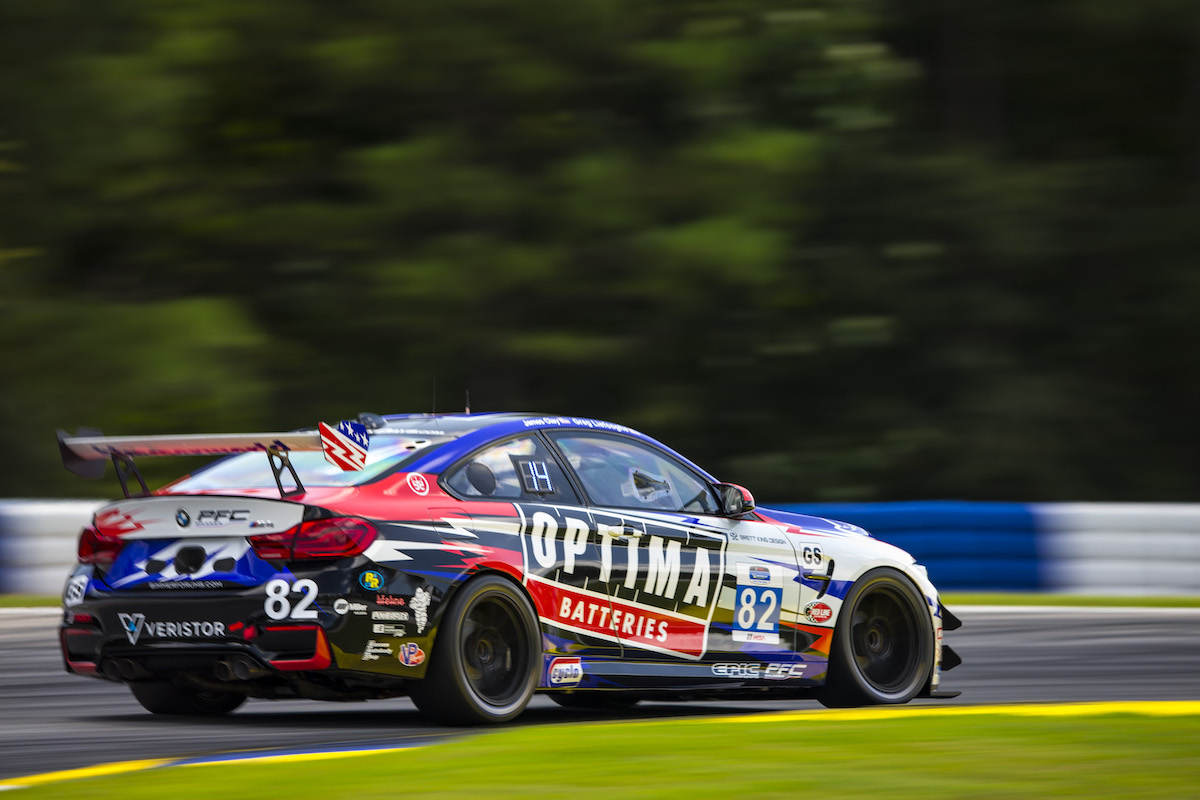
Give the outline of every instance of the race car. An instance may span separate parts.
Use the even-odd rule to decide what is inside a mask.
[[[563,706],[620,708],[644,699],[813,697],[827,706],[887,704],[958,694],[940,689],[941,674],[961,662],[942,637],[959,625],[913,557],[845,522],[758,508],[749,490],[717,479],[664,445],[626,426],[587,418],[496,413],[364,415],[287,433],[105,437],[96,430],[58,436],[65,466],[79,475],[99,478],[112,461],[126,497],[99,508],[79,537],[78,560],[64,587],[61,646],[67,672],[126,683],[141,706],[156,714],[213,715],[233,711],[249,697],[346,701],[407,695],[423,714],[444,724],[465,725],[511,721],[541,691]],[[224,456],[154,492],[148,488],[135,459],[170,455]]]

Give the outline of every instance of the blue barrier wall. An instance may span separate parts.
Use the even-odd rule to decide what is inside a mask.
[[[1052,588],[1039,549],[1041,540],[1034,508],[1025,504],[952,501],[904,502],[849,504],[789,504],[772,506],[783,510],[846,521],[861,526],[877,538],[906,550],[928,569],[929,577],[939,589],[953,591],[1038,591]]]

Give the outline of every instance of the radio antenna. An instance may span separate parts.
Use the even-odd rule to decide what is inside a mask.
[[[469,388],[465,393],[465,414],[470,414],[470,401]]]
[[[436,378],[433,378],[432,383],[431,414],[436,414]]]

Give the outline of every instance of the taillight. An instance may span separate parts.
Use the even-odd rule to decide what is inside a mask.
[[[89,564],[111,565],[122,548],[123,543],[120,539],[104,535],[94,527],[88,526],[83,529],[80,536],[77,550],[79,563]]]
[[[307,521],[285,532],[255,535],[248,538],[258,557],[270,560],[325,559],[359,555],[377,538],[377,529],[369,522],[360,518],[340,517]]]

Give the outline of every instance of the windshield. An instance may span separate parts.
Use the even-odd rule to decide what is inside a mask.
[[[358,471],[344,471],[325,460],[324,453],[317,451],[291,451],[288,456],[303,484],[307,486],[341,487],[367,483],[397,467],[416,453],[448,441],[449,437],[433,439],[387,436],[371,436],[365,469]],[[266,454],[261,451],[237,455],[219,460],[176,482],[168,487],[172,492],[189,492],[257,488],[272,488],[276,486]],[[284,475],[286,487],[288,478],[285,470]]]

